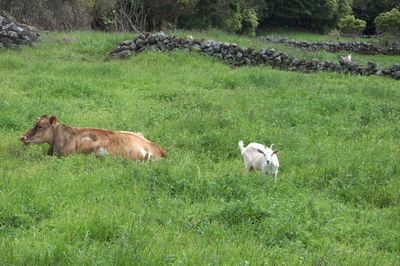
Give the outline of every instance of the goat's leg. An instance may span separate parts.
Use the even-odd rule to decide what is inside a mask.
[[[249,173],[250,169],[251,168],[245,167],[244,172],[245,176],[246,175]]]
[[[249,172],[253,171],[254,170],[252,166],[246,166],[245,169],[245,173],[246,175],[250,173]]]
[[[278,169],[276,169],[273,174],[274,180],[276,183],[277,179]]]

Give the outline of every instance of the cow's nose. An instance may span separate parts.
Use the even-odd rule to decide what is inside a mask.
[[[21,136],[20,139],[20,141],[24,142],[26,140],[26,136]]]

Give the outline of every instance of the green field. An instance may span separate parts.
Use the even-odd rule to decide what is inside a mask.
[[[133,39],[133,35],[84,32],[46,34],[42,43],[15,51],[0,51],[0,265],[53,265],[58,264],[89,265],[271,265],[395,265],[400,263],[400,82],[388,78],[352,76],[333,73],[305,74],[275,70],[269,67],[251,67],[233,68],[211,58],[188,52],[159,53],[145,52],[124,61],[105,60],[105,55],[122,40]],[[166,150],[169,157],[160,161],[144,163],[109,157],[98,159],[94,156],[73,155],[61,158],[46,156],[48,145],[23,146],[18,139],[33,123],[43,113],[57,115],[60,122],[74,126],[139,131]],[[259,173],[245,174],[237,143],[242,139],[246,144],[252,141],[276,145],[281,166],[277,182]],[[248,47],[256,40],[212,31],[191,34],[196,37],[235,42]],[[379,63],[390,64],[400,57],[380,56]],[[63,43],[62,38],[73,36],[80,40],[75,43]],[[338,57],[334,53],[323,56]]]

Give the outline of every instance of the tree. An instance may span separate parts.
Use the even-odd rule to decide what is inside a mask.
[[[116,20],[118,28],[123,30],[146,31],[154,31],[159,30],[169,25],[176,26],[181,16],[186,13],[191,13],[198,0],[117,0],[116,11],[117,9]]]
[[[270,24],[280,26],[298,27],[307,29],[316,30],[323,32],[334,27],[342,17],[343,17],[351,13],[351,0],[265,0],[267,13],[263,18],[263,24]]]
[[[194,9],[194,13],[183,16],[179,24],[181,27],[198,28],[207,28],[211,27],[218,28],[233,32],[254,35],[258,24],[258,15],[263,13],[264,0],[199,0]]]
[[[384,12],[390,11],[392,9],[396,7],[400,7],[400,0],[378,0],[380,1],[374,0],[354,0],[352,8],[355,16],[367,22],[366,28],[364,32],[366,34],[374,34],[376,30],[374,22],[375,18],[380,14]]]
[[[376,27],[376,29],[379,34],[383,34],[395,36],[400,37],[400,12],[398,9],[394,8],[391,11],[383,13],[376,17],[375,21]]]
[[[349,15],[347,16],[346,16],[339,21],[338,26],[342,33],[347,34],[357,35],[362,33],[365,28],[366,24],[366,22],[362,20],[358,19],[356,19],[353,15]]]

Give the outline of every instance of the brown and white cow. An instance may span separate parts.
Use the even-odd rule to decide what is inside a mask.
[[[68,155],[74,153],[79,153],[88,154],[93,153],[97,156],[109,155],[116,156],[122,156],[127,159],[140,160],[160,159],[165,156],[165,151],[144,137],[142,133],[137,133],[125,131],[116,131],[87,128],[74,128],[57,122],[57,116],[42,115],[37,119],[32,128],[27,131],[20,139],[25,145],[47,143],[51,146],[48,151],[48,155],[53,155],[53,153],[60,156]]]

